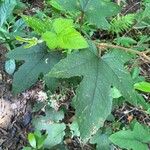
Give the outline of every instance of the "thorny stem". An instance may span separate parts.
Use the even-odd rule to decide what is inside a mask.
[[[130,48],[126,48],[121,46],[111,44],[105,43],[98,43],[97,46],[99,49],[103,50],[107,48],[113,48],[118,49],[131,53],[136,54],[143,58],[148,62],[150,62],[150,57],[146,55],[147,54],[147,50],[146,53],[144,52],[140,52],[136,50]]]

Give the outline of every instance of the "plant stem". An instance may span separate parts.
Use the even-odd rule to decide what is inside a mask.
[[[117,3],[119,7],[121,3],[121,0],[117,0]],[[119,12],[117,16],[118,18],[119,20],[120,14]]]
[[[150,57],[145,54],[147,53],[143,52],[140,52],[136,50],[130,48],[126,48],[121,46],[111,44],[105,43],[98,43],[97,46],[98,48],[102,50],[102,49],[111,48],[123,50],[127,52],[139,55],[139,56],[144,58],[146,61],[150,62]]]

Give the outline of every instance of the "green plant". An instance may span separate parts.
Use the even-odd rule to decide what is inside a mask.
[[[13,14],[16,13],[18,11],[26,7],[25,6],[20,0],[14,0],[10,1],[8,0],[4,0],[6,1],[1,1],[0,6],[0,40],[0,45],[4,45],[6,46],[8,50],[10,50],[14,48],[16,43],[15,36],[19,35],[22,36],[24,35],[23,29],[25,28],[25,24],[23,20],[22,19],[18,19],[16,22],[16,16]],[[14,72],[16,68],[15,60],[13,59],[7,59],[5,63],[5,70],[8,74],[12,75]]]
[[[61,111],[58,112],[51,108],[48,108],[47,106],[46,111],[46,116],[40,116],[36,118],[34,118],[32,122],[34,126],[37,130],[46,130],[47,134],[48,134],[47,139],[46,138],[44,142],[43,140],[43,144],[45,148],[52,148],[57,145],[61,143],[65,134],[65,130],[66,126],[63,122],[62,124],[61,122],[64,117],[64,113],[65,112]]]
[[[33,133],[29,133],[28,136],[28,141],[30,145],[30,147],[24,147],[23,150],[42,150],[44,146],[44,143],[47,137],[47,134],[41,134],[41,132],[40,131],[36,131]]]
[[[148,82],[146,82],[142,81],[144,82],[139,82],[134,84],[134,88],[140,91],[146,92],[150,92],[150,83]]]
[[[150,130],[148,128],[144,128],[144,126],[143,126],[137,122],[136,122],[134,126],[133,130],[122,130],[115,133],[110,136],[110,140],[115,144],[122,148],[137,150],[148,150],[149,148],[148,149],[148,144],[150,141]]]
[[[65,78],[69,78],[75,76],[82,76],[84,77],[78,88],[76,92],[76,96],[74,100],[74,106],[76,110],[76,116],[80,129],[82,139],[87,141],[91,135],[95,134],[100,126],[102,126],[107,117],[111,113],[112,98],[110,95],[111,86],[117,87],[125,98],[131,103],[135,105],[139,105],[141,101],[142,97],[139,96],[133,89],[133,82],[128,72],[124,69],[123,65],[129,58],[126,53],[121,52],[117,50],[111,52],[107,54],[102,57],[98,57],[98,54],[95,55],[96,47],[94,50],[94,46],[87,49],[83,50],[77,53],[73,53],[63,60],[61,60],[58,64],[54,66],[50,73],[47,75],[50,77]],[[120,59],[119,56],[123,56]]]
[[[104,0],[50,0],[47,2],[52,6],[53,12],[50,18],[46,13],[44,17],[28,16],[22,15],[23,20],[25,21],[28,27],[32,29],[30,37],[15,36],[17,40],[22,46],[16,48],[8,53],[7,57],[11,59],[20,60],[21,64],[18,70],[15,72],[13,82],[13,92],[16,94],[25,90],[35,84],[38,78],[51,82],[49,88],[52,84],[57,84],[59,78],[65,80],[74,78],[79,80],[77,81],[78,85],[74,87],[75,91],[75,95],[72,101],[71,105],[75,110],[75,114],[72,123],[68,125],[64,124],[65,119],[64,114],[68,110],[63,107],[57,107],[49,108],[51,100],[46,101],[42,106],[46,106],[44,111],[45,115],[39,115],[33,119],[32,123],[36,130],[44,130],[48,134],[46,140],[45,138],[42,144],[43,147],[52,149],[56,146],[63,146],[62,142],[66,135],[67,129],[69,128],[72,136],[79,136],[83,143],[89,142],[96,145],[96,150],[104,149],[108,149],[112,147],[112,142],[116,144],[111,135],[111,142],[108,137],[110,133],[101,132],[100,128],[105,128],[105,120],[111,120],[110,114],[112,110],[112,106],[115,106],[113,99],[122,99],[121,103],[129,102],[134,107],[149,111],[150,105],[144,99],[135,89],[144,89],[137,84],[137,83],[145,80],[140,78],[138,64],[134,67],[134,61],[137,62],[139,57],[149,62],[150,60],[148,53],[148,46],[144,45],[150,40],[145,36],[135,38],[128,35],[120,37],[119,34],[128,29],[135,23],[136,24],[135,14],[130,14],[123,16],[117,18],[116,16],[120,12],[120,8],[117,4]],[[116,33],[117,37],[113,34],[111,35],[114,40],[99,39],[94,41],[91,35],[95,30]],[[125,134],[129,132],[129,136],[132,140],[134,132],[140,128],[144,133],[146,132],[141,125],[136,124],[133,131],[127,130]],[[35,135],[30,133],[29,138],[30,145],[35,149],[37,145]],[[142,140],[143,146],[140,142],[141,147],[147,148],[146,142]],[[130,147],[116,143],[121,147],[128,148],[134,148],[134,146]],[[150,87],[144,87],[145,92]],[[129,69],[130,65],[132,70],[131,75]],[[112,45],[112,40],[116,44]],[[146,138],[150,137],[146,134],[145,134]],[[112,19],[114,15],[116,19]],[[141,45],[143,49],[141,51]]]
[[[0,27],[2,27],[2,26],[8,18],[10,15],[11,13],[12,15],[12,12],[17,3],[15,2],[17,1],[13,0],[10,2],[9,0],[5,0],[1,5],[0,8],[0,12],[1,16],[0,17]]]
[[[42,37],[43,40],[46,41],[47,46],[51,49],[50,50],[58,48],[59,49],[81,49],[86,48],[88,47],[88,43],[86,41],[81,35],[79,32],[74,29],[73,20],[58,18],[59,19],[55,19],[52,25],[51,31],[48,31],[43,34]]]
[[[113,147],[110,140],[109,141],[109,137],[108,134],[104,133],[103,133],[100,131],[99,131],[91,138],[90,143],[92,144],[96,144],[96,149],[99,150],[108,150],[113,149]]]
[[[130,29],[133,24],[134,24],[135,16],[134,14],[128,14],[124,16],[119,17],[121,16],[117,17],[119,18],[115,18],[111,21],[111,25],[110,30],[112,33],[116,33],[117,34],[122,33],[122,32],[127,30]]]
[[[41,73],[46,74],[47,74],[54,64],[55,64],[59,61],[61,57],[60,53],[54,52],[47,53],[48,50],[45,44],[38,44],[38,45],[28,48],[29,49],[24,48],[24,46],[19,47],[14,50],[9,52],[7,55],[7,57],[11,58],[11,59],[24,60],[25,62],[20,68],[14,75],[13,90],[14,93],[18,93],[22,91],[23,91],[31,86],[37,81],[39,76]],[[23,84],[20,84],[21,83]]]
[[[133,45],[133,44],[137,44],[137,41],[136,41],[130,37],[126,37],[122,36],[124,37],[119,37],[114,40],[114,41],[117,45],[126,46],[124,47],[129,47]]]
[[[16,40],[15,41],[15,36],[23,36],[25,35],[23,31],[23,30],[25,27],[24,21],[21,19],[19,19],[16,21],[17,16],[13,15],[17,13],[17,11],[23,11],[25,7],[19,0],[15,0],[9,1],[10,0],[6,0],[0,4],[0,36],[0,40],[1,40],[0,44],[4,44],[10,49],[14,48]]]
[[[67,1],[69,0],[57,0],[57,2],[54,1],[56,0],[50,0],[50,2],[55,8],[60,10],[65,13],[73,13],[80,16],[77,16],[77,21],[78,19],[80,23],[83,23],[85,20],[91,24],[96,26],[96,27],[104,29],[108,29],[110,26],[106,18],[115,15],[119,12],[120,9],[115,3],[109,2],[102,0],[103,1],[95,0],[83,0],[79,1],[75,0]],[[98,14],[100,15],[97,15]]]
[[[149,14],[150,12],[150,5],[149,1],[143,1],[142,6],[143,4],[144,10],[142,8],[141,10],[136,16],[137,23],[135,24],[134,28],[137,29],[142,29],[149,28],[150,26],[150,20],[149,22],[150,18]]]

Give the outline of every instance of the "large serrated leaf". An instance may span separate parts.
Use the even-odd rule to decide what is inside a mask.
[[[12,12],[17,3],[16,4],[16,0],[3,0],[5,1],[1,4],[0,5],[0,28]]]
[[[120,90],[121,94],[126,98],[126,100],[135,105],[137,104],[137,101],[142,97],[139,97],[133,88],[133,83],[130,75],[124,68],[124,64],[126,60],[126,53],[122,53],[119,51],[114,51],[107,54],[100,58],[93,53],[91,49],[86,49],[79,52],[71,54],[66,59],[62,60],[53,68],[49,74],[49,77],[65,78],[69,78],[75,76],[83,76],[83,80],[77,90],[75,99],[74,104],[76,111],[76,115],[77,121],[79,125],[79,129],[81,134],[81,138],[85,140],[85,141],[89,139],[91,135],[95,134],[99,127],[102,127],[104,122],[109,114],[110,114],[112,105],[111,88],[113,86]]]
[[[11,51],[7,54],[7,57],[18,60],[23,60],[26,62],[17,70],[19,71],[15,72],[13,82],[13,91],[14,93],[18,93],[23,91],[31,86],[38,80],[39,74],[43,73],[44,74],[48,73],[48,72],[60,59],[60,54],[56,52],[47,53],[47,48],[45,45],[41,44],[42,45],[39,45],[26,49],[22,46],[15,49]]]
[[[137,150],[147,150],[149,149],[147,144],[150,142],[150,134],[147,128],[146,130],[142,125],[137,122],[134,127],[133,131],[129,130],[122,130],[113,134],[110,136],[110,140],[115,144],[122,148]]]
[[[104,0],[70,0],[57,0],[57,3],[63,8],[67,11],[72,12],[72,11],[78,13],[76,12],[81,12],[83,13],[86,20],[90,23],[95,25],[100,28],[107,29],[109,28],[109,24],[106,18],[110,17],[117,14],[118,13],[120,9],[119,8],[116,4],[111,2],[107,2]]]

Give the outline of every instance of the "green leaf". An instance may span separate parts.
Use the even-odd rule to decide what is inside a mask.
[[[93,144],[98,144],[96,146],[96,150],[110,150],[111,148],[110,142],[111,143],[108,137],[108,135],[104,134],[103,134],[99,131],[91,138],[90,143]]]
[[[117,88],[113,87],[111,90],[111,96],[114,98],[118,98],[122,96],[120,92]]]
[[[146,112],[146,113],[150,115],[150,107]]]
[[[59,123],[59,121],[63,119],[64,115],[62,111],[56,112],[55,110],[51,109],[47,109],[46,112],[46,116],[40,116],[34,119],[33,118],[33,123],[34,127],[38,130],[46,130],[48,134],[47,139],[45,141],[44,146],[47,148],[51,148],[57,145],[62,142],[63,138],[65,134],[64,130],[65,130],[66,127],[64,123]]]
[[[44,80],[46,85],[51,92],[54,92],[56,89],[58,85],[59,81],[59,79],[55,78],[50,78],[46,76],[44,76]]]
[[[14,59],[9,59],[11,60],[7,60],[5,63],[5,71],[10,75],[12,75],[14,72],[16,68],[16,64]]]
[[[57,36],[55,33],[48,31],[49,32],[45,32],[42,36],[43,40],[45,41],[47,45],[50,49],[54,49],[59,47],[59,44]]]
[[[21,150],[32,150],[32,148],[30,147],[25,147]]]
[[[50,0],[50,4],[55,8],[59,10],[61,10],[66,11],[64,10],[68,11],[73,12],[71,11],[76,12],[78,8],[77,4],[78,5],[76,0]]]
[[[58,10],[63,10],[63,8],[58,4],[56,0],[51,0],[47,2],[53,7]]]
[[[144,3],[146,4],[142,3],[145,5],[145,9],[144,10],[140,9],[143,11],[136,15],[138,16],[136,16],[137,22],[134,27],[136,29],[140,29],[149,28],[150,26],[150,14],[149,16],[150,12],[150,3],[148,2],[149,3]]]
[[[116,4],[111,2],[107,2],[104,0],[57,0],[58,4],[67,11],[72,12],[79,13],[77,12],[81,12],[85,15],[83,16],[90,24],[95,25],[99,28],[107,29],[109,28],[109,24],[106,18],[110,17],[119,13],[119,8]]]
[[[132,46],[132,45],[137,43],[137,41],[136,41],[130,37],[126,37],[122,36],[124,37],[119,37],[114,40],[115,43],[122,46],[128,47]]]
[[[1,4],[0,5],[0,26],[1,28],[3,24],[10,15],[12,12],[17,3],[16,4],[16,0],[3,0],[5,1]]]
[[[16,93],[22,92],[31,86],[37,81],[39,76],[41,73],[46,74],[60,59],[60,54],[59,54],[55,52],[48,53],[47,51],[47,47],[44,45],[40,44],[30,48],[26,49],[22,46],[15,49],[11,51],[7,54],[7,57],[18,60],[23,60],[26,62],[17,70],[19,71],[15,72],[13,82],[13,92]]]
[[[36,139],[33,133],[29,133],[28,136],[28,140],[30,144],[33,148],[36,148]]]
[[[146,82],[142,81],[144,82],[135,83],[134,86],[135,89],[141,91],[146,92],[150,92],[150,83],[148,82]]]
[[[111,26],[110,30],[113,34],[114,33],[118,34],[123,32],[124,31],[130,29],[128,28],[132,28],[131,27],[134,23],[135,19],[135,15],[133,14],[128,14],[124,16],[120,16],[119,18],[114,18],[111,22]]]
[[[44,146],[45,141],[47,137],[47,133],[46,135],[41,137],[42,138],[38,138],[37,143],[37,148],[40,149]]]
[[[60,18],[56,19],[55,19],[53,23],[52,31],[48,31],[44,33],[42,37],[44,41],[46,41],[47,46],[51,49],[61,48],[64,49],[78,49],[87,48],[88,46],[87,42],[86,41],[81,35],[79,32],[74,29],[73,20],[69,19],[65,19]]]
[[[78,88],[76,92],[76,96],[74,100],[74,106],[76,110],[76,116],[80,131],[82,139],[86,140],[90,138],[90,136],[96,133],[99,127],[102,127],[104,122],[111,111],[112,103],[111,90],[111,86],[116,87],[126,99],[129,102],[136,105],[138,100],[141,99],[134,90],[133,86],[133,82],[131,77],[129,73],[124,69],[124,63],[128,60],[127,54],[119,51],[114,51],[107,54],[100,58],[92,52],[96,50],[91,47],[90,49],[87,49],[68,55],[68,57],[62,60],[57,64],[54,67],[49,73],[49,77],[64,78],[69,78],[75,76],[83,76],[83,79]]]
[[[60,144],[56,146],[49,150],[69,150],[67,146],[63,143]]]
[[[37,33],[41,35],[43,33],[49,30],[51,30],[52,24],[51,20],[50,19],[42,20],[37,18],[33,16],[32,17],[30,16],[22,16],[22,17],[24,20],[28,25],[30,27]]]
[[[131,70],[131,75],[133,79],[137,79],[139,77],[140,73],[140,68],[138,67],[136,67]]]
[[[19,36],[16,36],[16,40],[20,41],[19,42],[25,43],[27,44],[23,47],[25,48],[29,48],[38,44],[38,39],[34,37],[32,38],[23,38]]]
[[[49,118],[53,121],[57,123],[63,119],[64,117],[64,112],[60,110],[59,112],[58,112],[51,108],[47,108],[46,110],[47,110],[46,114],[47,118]]]
[[[148,145],[147,145],[150,141],[150,134],[148,130],[149,129],[144,128],[142,125],[137,122],[134,127],[133,131],[129,130],[122,131],[124,130],[115,133],[110,136],[110,140],[115,144],[122,148],[137,150],[149,150]]]
[[[76,120],[72,122],[69,126],[71,131],[72,137],[77,136],[75,137],[80,137],[79,127],[77,121]]]
[[[44,145],[44,143],[47,137],[47,134],[40,134],[42,133],[38,130],[37,129],[34,133],[35,139],[36,137],[37,144],[36,144],[38,149],[41,149]]]

